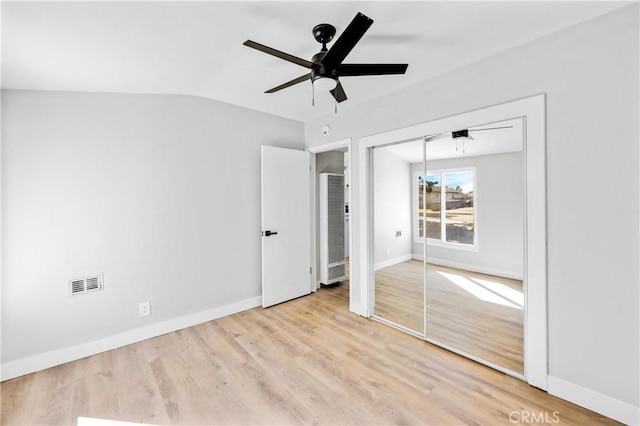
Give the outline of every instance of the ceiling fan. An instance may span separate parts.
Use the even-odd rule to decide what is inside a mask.
[[[462,142],[462,150],[464,154],[466,152],[465,147],[465,142],[475,140],[469,133],[480,131],[489,131],[496,130],[513,128],[513,126],[498,126],[500,127],[480,128],[474,129],[470,128],[447,132],[440,133],[427,136],[424,138],[425,142],[430,142],[442,139],[451,138],[456,144],[456,151],[458,151],[458,142]]]
[[[334,26],[324,23],[315,26],[312,31],[315,39],[323,45],[321,51],[313,56],[310,61],[288,54],[250,40],[244,41],[244,45],[304,67],[312,71],[292,80],[266,91],[265,93],[273,93],[310,79],[314,89],[329,90],[338,104],[348,99],[339,79],[341,77],[376,75],[405,74],[408,64],[342,64],[343,61],[373,23],[372,19],[359,12],[331,47],[327,49],[327,44],[333,40],[336,30]]]
[[[470,133],[480,131],[487,131],[513,128],[513,126],[509,126],[504,126],[485,128],[475,128],[477,129],[470,128],[453,131],[444,132],[430,135],[426,136],[425,139],[427,142],[432,141],[448,138],[450,137],[454,140],[474,140]]]

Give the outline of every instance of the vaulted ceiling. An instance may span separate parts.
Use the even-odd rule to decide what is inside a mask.
[[[348,108],[465,65],[623,6],[626,2],[504,2],[359,1],[355,2],[308,1],[140,2],[19,2],[2,2],[2,88],[17,89],[188,95],[205,97],[305,122],[334,111],[334,100],[329,93],[316,93],[316,105],[311,107],[312,88],[308,81],[273,94],[264,91],[306,73],[306,69],[241,45],[245,40],[250,39],[308,60],[321,49],[310,32],[314,25],[327,22],[335,26],[339,35],[359,11],[373,19],[374,23],[345,61],[353,63],[409,63],[407,74],[397,76],[344,77],[340,79],[349,98],[338,109]]]

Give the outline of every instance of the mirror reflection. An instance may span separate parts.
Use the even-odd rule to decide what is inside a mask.
[[[373,212],[374,234],[374,315],[407,329],[416,334],[423,335],[424,325],[424,262],[413,258],[412,221],[412,161],[422,161],[422,141],[415,141],[411,147],[404,144],[373,149]],[[410,158],[396,151],[401,150],[413,151],[417,158]]]
[[[374,315],[423,335],[428,340],[481,360],[489,364],[520,374],[524,372],[523,347],[524,273],[523,120],[519,118],[428,137],[424,139],[373,149],[375,282]],[[409,238],[401,241],[393,231],[403,231],[409,227]]]

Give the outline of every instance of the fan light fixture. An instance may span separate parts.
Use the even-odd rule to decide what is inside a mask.
[[[316,90],[330,91],[336,88],[337,84],[337,80],[332,78],[326,77],[317,77],[313,82],[314,86]]]

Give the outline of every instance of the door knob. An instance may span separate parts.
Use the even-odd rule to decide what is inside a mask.
[[[271,231],[272,230],[267,230],[262,233],[263,236],[268,236],[266,237],[273,235],[277,235],[278,233],[279,232]]]

